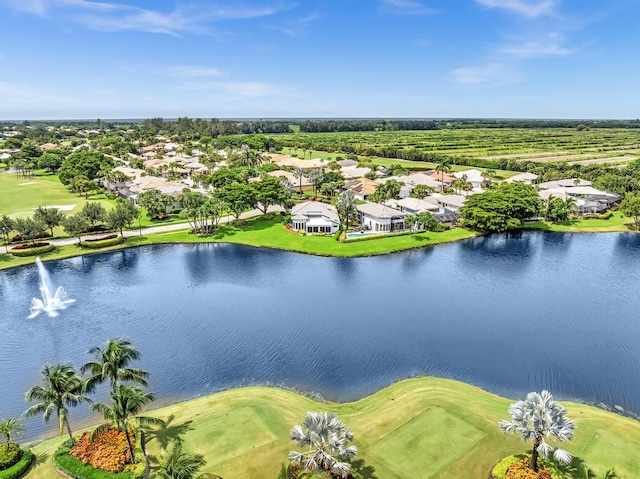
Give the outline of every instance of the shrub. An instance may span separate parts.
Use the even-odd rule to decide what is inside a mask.
[[[115,235],[115,237],[111,237],[108,239],[102,239],[90,241],[83,241],[80,245],[81,247],[91,249],[98,249],[107,247],[117,245],[123,242],[125,240],[122,237]]]
[[[26,249],[17,249],[13,248],[9,251],[13,256],[24,257],[35,256],[51,252],[55,250],[55,246],[50,244],[49,245],[38,247]]]
[[[127,440],[125,433],[112,428],[103,430],[92,442],[91,435],[87,432],[83,433],[74,447],[70,449],[70,454],[86,464],[88,464],[96,468],[115,473],[122,472],[129,456],[129,452]],[[131,441],[136,441],[133,437]]]
[[[13,247],[12,250],[24,250],[39,247],[47,246],[51,243],[45,242],[37,242],[39,243],[28,244],[30,243],[22,244]]]
[[[551,475],[548,469],[544,466],[540,466],[538,472],[536,472],[529,467],[529,458],[525,458],[521,460],[513,463],[509,467],[503,479],[551,479]]]
[[[240,219],[233,221],[231,224],[236,227],[244,227],[247,225],[247,221],[244,219]]]
[[[94,242],[107,240],[120,237],[118,236],[119,235],[114,233],[103,237],[92,239],[86,239],[85,242]]]
[[[42,232],[37,234],[34,238],[35,239],[49,238],[51,237],[50,233],[46,232]],[[21,235],[17,234],[11,238],[11,242],[15,243],[16,242],[21,242],[22,240]]]
[[[522,454],[518,455],[507,456],[495,465],[492,471],[492,475],[493,479],[503,479],[506,474],[508,470],[510,465],[516,462],[527,458],[526,454]]]
[[[608,211],[604,213],[597,216],[598,219],[607,220],[613,217],[614,215],[613,211]]]
[[[0,446],[0,470],[4,470],[10,468],[19,461],[22,455],[22,451],[18,445],[14,444],[4,444]]]
[[[125,471],[120,473],[113,473],[96,468],[84,463],[70,454],[70,445],[68,440],[54,453],[53,459],[55,466],[61,471],[73,479],[142,479],[144,475],[145,467],[144,463],[138,463],[138,464],[125,467]]]
[[[21,477],[29,468],[32,462],[33,458],[33,453],[29,450],[23,450],[20,458],[16,464],[9,468],[5,470],[0,470],[0,479],[17,479]]]
[[[275,218],[276,214],[277,213],[272,212],[266,213],[268,214],[263,215],[263,219],[268,220],[273,220]]]

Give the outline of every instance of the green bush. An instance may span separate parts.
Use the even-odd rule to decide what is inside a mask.
[[[139,462],[132,471],[117,473],[113,473],[98,469],[91,466],[70,455],[70,445],[68,440],[54,453],[53,459],[55,466],[73,479],[142,479],[145,469],[144,460],[136,456]]]
[[[50,244],[49,245],[32,248],[26,249],[11,249],[10,252],[13,256],[22,257],[37,256],[42,254],[49,253],[55,250],[55,246]]]
[[[97,241],[84,241],[80,243],[81,247],[91,249],[98,249],[107,247],[117,245],[123,242],[125,239],[119,236],[118,237]]]
[[[247,220],[243,219],[237,219],[239,220],[234,220],[231,224],[236,227],[245,227],[247,224]]]
[[[608,211],[604,213],[597,216],[598,219],[607,220],[613,217],[614,215],[613,211]]]
[[[22,451],[18,445],[14,444],[4,444],[0,446],[0,470],[4,470],[9,468],[18,462],[22,455]]]
[[[508,456],[503,459],[494,466],[492,473],[493,479],[503,479],[506,474],[508,469],[510,465],[528,457],[524,454],[519,455]]]
[[[22,455],[21,456],[17,463],[16,463],[11,467],[5,470],[0,470],[0,479],[17,479],[23,475],[29,468],[32,462],[33,458],[33,453],[29,450],[21,450]]]

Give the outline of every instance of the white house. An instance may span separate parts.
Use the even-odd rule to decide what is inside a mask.
[[[453,176],[458,179],[461,179],[466,176],[466,180],[470,182],[474,190],[478,191],[482,189],[482,184],[485,180],[480,171],[475,169],[471,169],[469,170],[454,172]]]
[[[292,210],[292,229],[299,231],[303,231],[307,233],[321,233],[334,234],[338,229],[340,223],[338,213],[334,206],[320,202],[310,201],[295,205]]]
[[[582,187],[591,186],[591,182],[589,181],[577,178],[573,178],[569,179],[564,179],[555,181],[551,181],[538,184],[538,188],[541,190],[553,189],[563,187],[575,187],[577,186]]]
[[[466,197],[461,195],[434,195],[430,198],[436,199],[441,206],[446,210],[457,213],[460,209],[464,205],[466,201]]]
[[[509,183],[518,182],[528,184],[532,184],[538,177],[538,175],[527,172],[523,172],[525,173],[520,173],[504,180],[505,183]]]
[[[365,229],[378,232],[388,232],[401,231],[405,229],[404,217],[408,214],[396,209],[385,205],[374,203],[366,203],[355,206],[358,212],[360,223]]]
[[[428,201],[423,199],[411,198],[404,198],[399,200],[392,200],[386,204],[394,207],[407,214],[414,214],[426,212],[438,212],[440,208],[436,201]]]

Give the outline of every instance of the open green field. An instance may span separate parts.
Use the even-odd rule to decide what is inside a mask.
[[[526,229],[532,229],[562,232],[603,232],[630,231],[634,230],[635,226],[632,219],[624,216],[621,212],[616,211],[612,217],[606,220],[602,219],[596,219],[574,220],[558,223],[551,223],[540,221],[526,223]]]
[[[170,243],[199,243],[220,242],[235,243],[261,247],[267,247],[323,256],[351,257],[381,254],[455,241],[476,236],[474,232],[462,228],[458,228],[439,233],[430,232],[417,234],[415,237],[410,235],[378,238],[374,240],[345,243],[337,241],[334,237],[314,236],[304,236],[287,230],[282,223],[283,219],[279,216],[272,220],[258,218],[247,220],[247,225],[241,228],[230,225],[224,225],[210,236],[201,236],[189,234],[187,230],[131,237],[122,245],[100,250],[105,251],[127,247],[151,244]],[[41,256],[42,261],[59,259],[92,253],[75,245],[57,247],[55,251]],[[32,257],[15,257],[4,253],[5,249],[0,249],[0,269],[32,263],[36,260]]]
[[[56,175],[45,175],[29,178],[17,177],[13,173],[0,174],[0,215],[8,215],[15,218],[33,215],[33,210],[39,206],[54,206],[61,207],[65,212],[70,213],[79,211],[87,201],[99,201],[107,208],[112,207],[112,202],[103,195],[89,196],[89,199],[71,192],[61,183]]]
[[[150,453],[155,456],[172,439],[181,438],[188,449],[204,455],[208,463],[204,470],[231,479],[275,479],[279,468],[294,444],[288,438],[293,425],[301,423],[308,411],[328,410],[336,413],[354,433],[359,452],[358,458],[364,460],[364,478],[372,479],[485,479],[494,464],[504,456],[528,450],[518,436],[501,434],[498,427],[499,420],[508,418],[507,407],[513,402],[466,384],[440,378],[417,378],[400,382],[369,397],[347,404],[323,404],[291,392],[273,388],[255,387],[235,389],[156,410],[153,414],[167,421],[168,426],[148,435]],[[579,425],[574,440],[564,446],[601,476],[608,468],[615,466],[618,473],[628,479],[640,477],[640,422],[588,406],[564,402],[569,416]],[[32,479],[49,479],[56,476],[51,464],[51,457],[62,438],[41,443],[34,448],[39,463],[28,477]],[[585,477],[570,473],[571,478]]]
[[[388,167],[392,165],[400,165],[412,171],[425,171],[435,169],[437,165],[435,163],[388,158],[371,157],[358,155],[359,160],[370,162],[377,166],[381,166]],[[339,154],[313,150],[307,150],[305,158],[309,158],[309,153],[311,153],[311,158],[317,158],[329,160],[334,160]],[[519,173],[518,172],[506,170],[495,170],[495,179],[506,179]],[[471,167],[458,165],[451,165],[451,172],[468,170]],[[291,148],[283,148],[283,154],[296,154],[295,150]],[[486,171],[486,168],[473,167],[481,171]],[[298,150],[298,156],[302,159],[302,151]]]
[[[396,149],[407,152],[414,150],[419,152],[443,154],[458,157],[498,159],[502,157],[518,160],[532,159],[536,161],[571,162],[614,158],[618,160],[607,163],[624,163],[640,157],[640,131],[628,129],[594,129],[583,131],[572,129],[469,128],[471,129],[446,129],[418,131],[339,132],[335,133],[302,133],[275,135],[285,146],[292,147],[302,154],[303,149],[332,152],[353,153],[366,156],[387,156],[383,154],[377,154],[373,150]]]

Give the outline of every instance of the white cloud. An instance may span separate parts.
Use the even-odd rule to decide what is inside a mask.
[[[519,82],[523,80],[522,76],[518,73],[511,70],[504,64],[495,63],[482,66],[475,66],[463,67],[453,70],[451,74],[455,82],[461,85],[472,86],[502,86]]]
[[[322,16],[317,14],[312,14],[305,17],[299,19],[285,26],[278,26],[272,25],[266,28],[280,32],[292,37],[298,37],[314,22],[322,18]]]
[[[439,10],[431,7],[429,7],[422,3],[414,0],[382,0],[381,9],[384,13],[387,13],[401,15],[430,15],[439,13]]]
[[[159,73],[171,77],[189,78],[208,77],[214,77],[225,76],[224,72],[216,68],[202,66],[180,65],[176,65],[159,70]]]
[[[0,5],[33,14],[46,15],[61,12],[72,20],[94,30],[107,31],[122,31],[127,30],[169,34],[176,35],[183,32],[200,33],[206,32],[206,25],[214,21],[248,19],[273,15],[285,9],[282,5],[264,6],[239,6],[232,3],[228,6],[216,5],[205,6],[182,4],[172,11],[164,12],[122,4],[84,0],[0,0]]]
[[[550,16],[555,13],[555,9],[560,0],[474,0],[478,3],[488,8],[495,8],[502,9],[531,18],[536,18],[544,16]]]
[[[552,33],[543,38],[503,47],[498,51],[500,53],[512,56],[517,58],[524,59],[549,56],[564,56],[571,55],[579,51],[579,49],[574,49],[563,46],[563,39],[562,35],[556,33]]]

